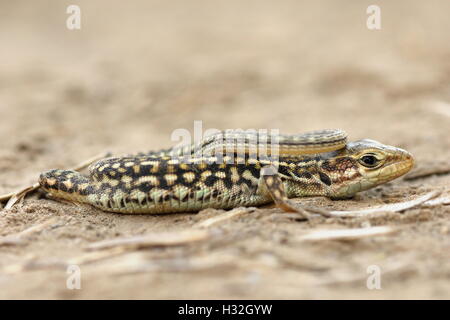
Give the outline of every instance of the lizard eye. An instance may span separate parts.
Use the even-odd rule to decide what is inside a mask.
[[[371,168],[376,166],[379,162],[379,160],[373,155],[363,155],[359,160],[360,163],[365,166]]]

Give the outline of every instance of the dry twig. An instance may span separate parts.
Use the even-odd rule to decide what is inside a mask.
[[[211,231],[194,229],[192,230],[187,230],[171,232],[165,232],[155,233],[131,237],[119,238],[96,242],[88,245],[87,249],[92,250],[98,250],[116,247],[124,247],[134,249],[146,247],[176,246],[184,245],[209,239],[213,234]]]
[[[419,167],[415,169],[404,177],[405,180],[413,180],[417,179],[424,178],[434,175],[439,175],[446,174],[450,173],[450,163],[448,162],[429,162],[431,163],[426,163]]]
[[[3,245],[18,245],[23,244],[23,239],[28,236],[35,233],[39,232],[43,230],[47,227],[55,223],[58,220],[55,218],[51,218],[53,219],[49,219],[43,223],[36,225],[35,225],[15,234],[8,235],[6,236],[0,237],[0,246]]]
[[[299,240],[304,241],[311,241],[334,240],[354,240],[362,238],[389,234],[398,230],[392,227],[384,226],[378,226],[374,227],[351,229],[322,230],[316,230],[299,237]]]
[[[223,222],[230,219],[243,215],[243,214],[252,212],[257,208],[250,208],[240,207],[216,216],[205,220],[195,224],[194,225],[193,227],[200,228],[207,228],[218,223]]]
[[[371,208],[358,210],[342,211],[330,211],[330,216],[335,217],[358,217],[365,216],[370,214],[386,212],[398,212],[415,207],[426,202],[427,201],[436,197],[442,192],[438,191],[433,191],[424,195],[412,200],[397,203],[387,204]]]

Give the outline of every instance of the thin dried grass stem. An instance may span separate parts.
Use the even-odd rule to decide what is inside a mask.
[[[304,241],[312,241],[335,240],[355,240],[363,238],[384,235],[392,233],[399,229],[387,226],[378,226],[374,227],[351,229],[322,230],[317,230],[306,234],[300,237],[299,240]]]
[[[359,217],[366,216],[372,214],[386,212],[398,212],[418,206],[436,197],[442,193],[439,191],[433,191],[424,195],[412,200],[379,206],[372,208],[358,210],[342,211],[331,211],[329,212],[332,217]]]
[[[178,246],[206,240],[212,237],[212,233],[206,230],[193,229],[191,230],[187,230],[171,232],[162,232],[136,236],[132,237],[118,238],[110,240],[106,240],[93,243],[87,246],[87,250],[99,250],[117,247],[124,247],[132,249],[137,249],[145,247],[157,247]]]
[[[237,208],[219,215],[205,220],[200,222],[193,225],[194,228],[206,228],[210,227],[219,223],[222,223],[233,218],[235,218],[244,214],[252,212],[256,209],[254,208],[250,208],[241,207]]]

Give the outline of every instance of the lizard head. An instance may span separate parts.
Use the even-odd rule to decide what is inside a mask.
[[[352,196],[361,191],[367,190],[381,184],[385,183],[401,176],[408,172],[414,166],[414,158],[410,153],[402,149],[385,145],[373,140],[366,139],[348,143],[344,149],[337,151],[337,155],[326,160],[322,163],[321,168],[330,178],[329,196],[332,198],[347,198]]]

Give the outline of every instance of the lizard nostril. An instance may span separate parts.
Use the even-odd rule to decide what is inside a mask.
[[[412,163],[411,164],[415,163],[414,162],[414,158],[411,153],[405,151],[405,156],[404,154],[405,160],[406,160]]]
[[[408,152],[403,150],[402,153],[402,155],[400,159],[404,166],[403,174],[411,170],[411,169],[414,165],[414,158],[412,154]]]

